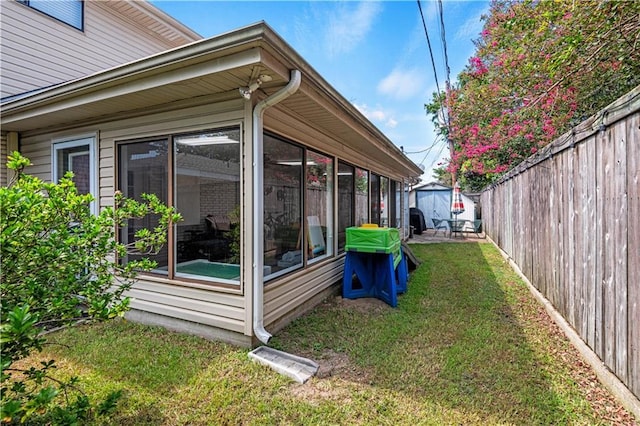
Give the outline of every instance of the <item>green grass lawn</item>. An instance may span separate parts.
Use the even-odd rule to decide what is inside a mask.
[[[411,274],[408,293],[400,296],[397,309],[371,300],[346,301],[339,298],[328,300],[272,338],[273,347],[312,358],[324,366],[322,377],[315,377],[302,386],[248,359],[247,350],[123,321],[78,327],[51,335],[44,354],[58,359],[58,374],[80,375],[83,388],[89,395],[99,396],[120,388],[125,392],[113,425],[320,424],[426,425],[461,424],[628,424],[634,421],[597,382],[593,375],[492,245],[471,243],[413,245],[414,253],[425,262]]]

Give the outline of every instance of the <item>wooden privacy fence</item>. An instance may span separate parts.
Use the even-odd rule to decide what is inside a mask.
[[[636,397],[640,398],[640,86],[541,150],[481,194],[484,230],[489,237],[510,256],[529,280],[551,303],[585,342]]]

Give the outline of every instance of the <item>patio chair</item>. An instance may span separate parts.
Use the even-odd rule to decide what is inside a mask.
[[[473,231],[476,235],[479,239],[480,237],[479,233],[481,232],[482,222],[482,220],[474,220],[473,223]]]
[[[445,230],[442,232],[446,233],[449,230],[446,220],[443,219],[431,218],[432,221],[434,226],[434,237],[437,233],[439,228]]]

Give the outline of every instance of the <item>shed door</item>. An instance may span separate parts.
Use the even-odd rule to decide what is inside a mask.
[[[451,190],[444,190],[442,191],[417,191],[416,207],[422,211],[428,228],[432,228],[433,226],[432,218],[437,218],[441,219],[450,218]]]

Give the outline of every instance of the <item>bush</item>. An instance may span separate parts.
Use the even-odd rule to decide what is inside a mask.
[[[153,195],[146,195],[139,201],[124,198],[117,192],[114,197],[115,208],[105,208],[97,215],[92,215],[89,207],[93,199],[91,195],[78,194],[70,172],[57,183],[48,183],[23,172],[31,162],[16,152],[9,157],[8,167],[16,171],[16,175],[8,187],[0,187],[0,291],[1,397],[0,418],[6,423],[69,424],[86,423],[113,411],[119,395],[118,391],[110,395],[105,400],[95,405],[76,387],[76,378],[62,382],[51,375],[56,366],[53,360],[42,361],[39,368],[20,369],[15,366],[16,362],[42,349],[46,342],[45,332],[82,321],[110,319],[124,314],[130,301],[122,295],[132,286],[138,272],[151,269],[156,265],[147,258],[120,264],[117,260],[129,252],[153,254],[165,244],[168,226],[181,219],[175,210],[164,205]],[[126,246],[116,241],[115,235],[117,227],[126,226],[129,219],[144,217],[149,214],[158,216],[158,226],[152,230],[143,229],[136,232],[135,244]]]

